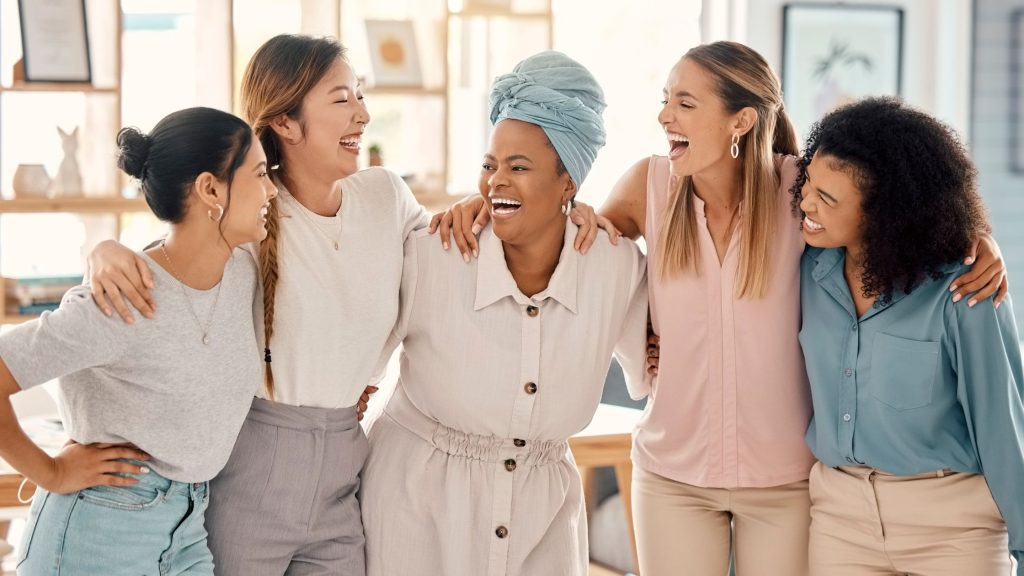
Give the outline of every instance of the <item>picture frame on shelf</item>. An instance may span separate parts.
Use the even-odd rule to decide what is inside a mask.
[[[19,15],[23,56],[20,65],[20,75],[25,82],[92,83],[92,77],[85,0],[18,0]]]
[[[1009,132],[1010,142],[1010,168],[1012,173],[1024,175],[1024,89],[1021,85],[1024,80],[1024,7],[1013,11],[1010,16],[1011,31],[1010,38],[1010,80],[1009,85],[1010,95],[1010,128]]]
[[[369,48],[373,80],[372,85],[376,87],[405,88],[422,88],[423,81],[413,24],[412,20],[365,20]]]
[[[783,6],[783,51],[782,82],[786,111],[800,134],[805,134],[813,123],[838,106],[867,96],[900,95],[902,87],[903,32],[904,20],[903,9],[898,6],[875,5],[790,3]]]

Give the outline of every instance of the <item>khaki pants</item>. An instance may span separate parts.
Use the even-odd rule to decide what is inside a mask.
[[[818,462],[812,470],[810,481],[811,500],[810,565],[812,574],[832,576],[968,576],[1007,576],[1011,574],[1007,529],[982,475],[938,472],[907,477],[889,475],[866,467],[844,467],[833,469]]]
[[[807,545],[809,514],[808,481],[802,481],[777,487],[731,489],[701,488],[677,482],[634,467],[633,488],[633,512],[641,576],[727,576],[731,547],[735,546],[736,576],[803,576],[807,574]]]

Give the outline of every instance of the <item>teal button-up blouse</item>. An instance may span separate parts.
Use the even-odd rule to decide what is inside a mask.
[[[801,275],[802,327],[800,337],[811,387],[814,412],[806,437],[809,447],[825,466],[864,465],[897,475],[911,475],[941,469],[983,474],[1009,530],[1009,549],[1018,562],[1018,576],[1024,576],[1024,382],[1019,338],[1009,298],[996,310],[989,300],[972,307],[952,301],[947,286],[967,268],[956,263],[943,270],[943,277],[920,284],[908,295],[897,289],[888,303],[875,305],[859,319],[843,271],[845,250],[808,247],[803,256]]]

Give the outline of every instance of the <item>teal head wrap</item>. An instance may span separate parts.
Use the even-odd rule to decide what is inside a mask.
[[[564,54],[556,51],[545,51],[532,56],[517,64],[511,73],[500,76],[494,81],[490,96],[490,118],[493,125],[508,118],[537,125],[543,129],[578,188],[582,184],[590,170],[599,149],[605,145],[606,135],[601,115],[606,106],[602,89],[587,69]]]

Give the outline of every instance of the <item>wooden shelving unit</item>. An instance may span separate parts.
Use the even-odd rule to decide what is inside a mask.
[[[116,48],[109,56],[99,56],[100,50],[92,54],[94,71],[97,58],[113,58],[112,62],[103,60],[113,67],[116,80],[113,85],[107,85],[109,80],[99,80],[103,85],[98,86],[90,83],[26,82],[15,73],[15,80],[8,85],[0,85],[0,98],[9,95],[13,98],[15,94],[41,94],[46,93],[81,94],[89,98],[106,98],[111,104],[110,114],[103,116],[105,122],[109,117],[110,125],[102,124],[103,133],[115,133],[121,123],[121,54],[124,17],[119,0],[94,0],[92,7],[96,8],[96,12],[89,11],[90,17],[99,13],[102,17],[97,23],[109,39],[109,33],[116,36]],[[106,193],[106,190],[90,190],[87,182],[85,196],[61,198],[15,198],[9,190],[0,195],[0,216],[24,214],[66,213],[81,214],[110,214],[116,216],[115,232],[120,230],[120,216],[129,213],[149,211],[143,198],[122,198],[119,192],[110,192],[109,196],[94,196],[98,193]],[[106,166],[100,167],[89,165],[88,161],[79,157],[80,167],[84,174],[89,170],[93,174],[109,174],[101,170],[109,170],[110,177],[103,179],[118,187],[122,179],[113,162]],[[11,324],[25,322],[38,316],[10,315],[6,314],[6,296],[2,289],[3,284],[0,280],[0,324]],[[3,22],[4,27],[17,26],[17,18],[12,22]],[[0,122],[2,129],[11,129]],[[89,26],[91,31],[94,24],[90,19]],[[0,153],[8,153],[5,148]]]
[[[119,214],[135,212],[145,212],[149,210],[144,198],[102,197],[80,197],[76,198],[24,198],[4,200],[0,200],[0,214],[33,213],[69,213],[92,214],[102,213],[113,214]]]

